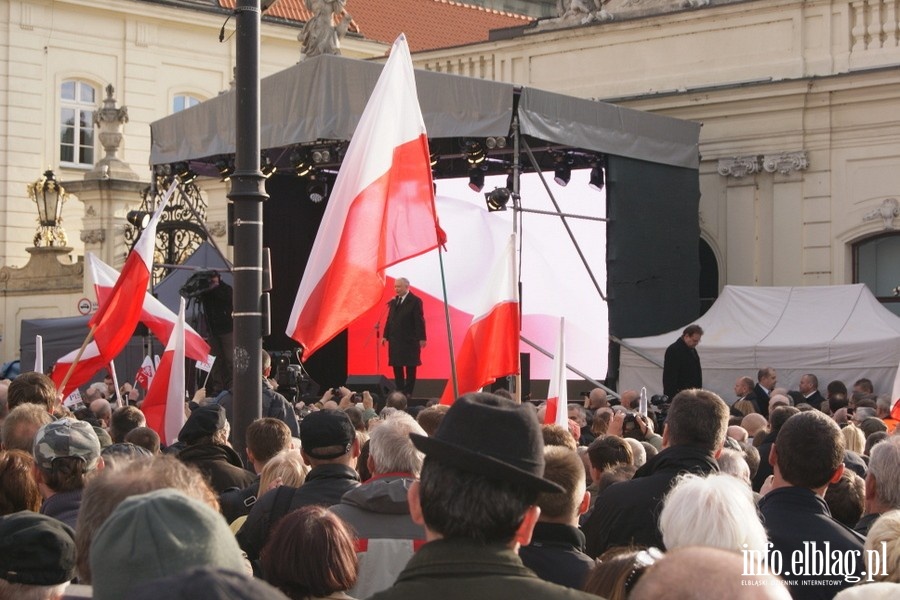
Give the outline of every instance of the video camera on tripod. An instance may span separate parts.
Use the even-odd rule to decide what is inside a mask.
[[[212,281],[214,277],[219,277],[218,272],[213,270],[198,271],[191,275],[184,285],[180,288],[179,293],[183,298],[188,299],[195,298],[212,289]]]
[[[284,396],[293,404],[304,396],[314,395],[318,393],[318,385],[304,372],[301,364],[292,362],[292,351],[269,351],[272,361],[272,374],[277,386],[277,391]]]

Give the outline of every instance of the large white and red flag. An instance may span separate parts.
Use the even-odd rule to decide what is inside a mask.
[[[122,271],[105,302],[100,302],[98,310],[88,323],[93,332],[93,338],[100,352],[108,362],[113,360],[126,346],[139,322],[152,270],[157,226],[161,215],[178,184],[176,178],[165,194],[147,226],[143,231],[128,256]]]
[[[568,405],[564,329],[565,319],[561,317],[559,335],[556,354],[555,354],[549,382],[548,395],[544,420],[544,424],[556,424],[568,429]]]
[[[161,343],[166,345],[177,320],[177,315],[170,310],[148,291],[145,294],[140,319]],[[118,272],[97,257],[92,253],[87,253],[87,263],[93,277],[94,285],[99,305],[103,305],[110,295],[119,276]],[[209,354],[210,348],[206,342],[193,328],[185,324],[185,355],[189,358],[196,360],[206,360]]]
[[[458,390],[459,395],[477,391],[501,377],[517,373],[519,369],[519,307],[516,264],[516,237],[514,233],[491,270],[485,286],[485,292],[475,312],[475,316],[466,333],[456,359]],[[448,381],[440,400],[441,404],[452,404],[455,400],[452,381]]]
[[[401,34],[394,43],[390,56],[367,103],[344,158],[302,278],[286,330],[287,335],[301,344],[307,357],[379,302],[385,287],[384,270],[391,265],[432,250],[441,242],[435,209],[427,136],[418,100],[412,63],[405,36]]]
[[[146,419],[147,425],[159,435],[161,443],[168,446],[175,442],[179,433],[185,422],[185,345],[184,341],[185,329],[185,301],[182,299],[176,324],[141,407]]]

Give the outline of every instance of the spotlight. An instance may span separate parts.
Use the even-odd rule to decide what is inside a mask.
[[[571,168],[566,164],[559,164],[555,170],[554,181],[559,185],[565,187],[569,182],[571,178]]]
[[[511,193],[509,189],[503,188],[496,188],[489,193],[485,193],[485,201],[489,212],[504,211],[506,210],[506,206],[511,197]]]
[[[487,137],[485,140],[485,146],[489,149],[504,149],[507,145],[507,141],[505,137]]]
[[[318,204],[326,198],[328,193],[328,185],[324,182],[314,181],[310,183],[307,189],[308,196],[311,202]]]
[[[467,140],[465,144],[465,154],[467,162],[472,166],[482,163],[485,159],[485,153],[484,148],[480,142],[476,140]]]
[[[484,171],[478,168],[474,168],[469,171],[469,186],[473,191],[477,192],[481,192],[484,186],[485,176]]]
[[[289,158],[291,164],[297,176],[304,177],[310,173],[312,169],[312,164],[305,154],[295,149],[291,154]]]
[[[263,176],[267,179],[271,177],[277,170],[277,167],[266,154],[261,157],[261,164],[260,169]]]
[[[228,159],[222,158],[215,162],[215,167],[221,177],[221,181],[229,181],[234,171],[234,166],[233,161]]]
[[[328,148],[314,149],[311,154],[312,161],[317,164],[330,162],[331,158],[331,154]]]
[[[592,169],[590,175],[589,186],[595,190],[600,191],[604,188],[605,182],[605,176],[603,168],[599,165],[595,165]]]
[[[188,184],[196,180],[197,174],[193,172],[187,162],[179,162],[174,165],[174,174],[181,180],[182,184]]]
[[[128,211],[126,218],[128,222],[139,230],[145,229],[149,223],[151,216],[149,212],[136,210]]]

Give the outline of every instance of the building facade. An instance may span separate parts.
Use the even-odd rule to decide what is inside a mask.
[[[895,2],[847,0],[718,0],[691,2],[611,0],[605,7],[612,19],[573,27],[552,18],[488,42],[457,48],[415,53],[416,67],[523,84],[701,122],[701,257],[706,285],[821,285],[865,282],[890,309],[900,314],[895,288],[900,284],[900,210],[900,15]]]

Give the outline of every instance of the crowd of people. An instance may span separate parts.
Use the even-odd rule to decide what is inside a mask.
[[[796,391],[777,387],[777,371],[768,367],[736,381],[730,401],[702,388],[681,389],[655,418],[632,389],[613,396],[598,387],[568,407],[568,427],[543,424],[543,405],[485,393],[465,395],[452,405],[411,406],[406,395],[397,391],[383,399],[344,388],[329,390],[314,405],[293,407],[264,380],[264,415],[246,429],[244,457],[231,448],[231,393],[185,403],[186,420],[175,444],[164,448],[137,405],[117,406],[115,390],[105,383],[92,388],[87,405],[74,413],[64,407],[50,378],[30,371],[0,385],[0,599],[249,598],[261,599],[552,598],[858,598],[900,597],[900,440],[890,395],[877,395],[869,380],[829,383],[823,393],[814,374],[803,375]]]

